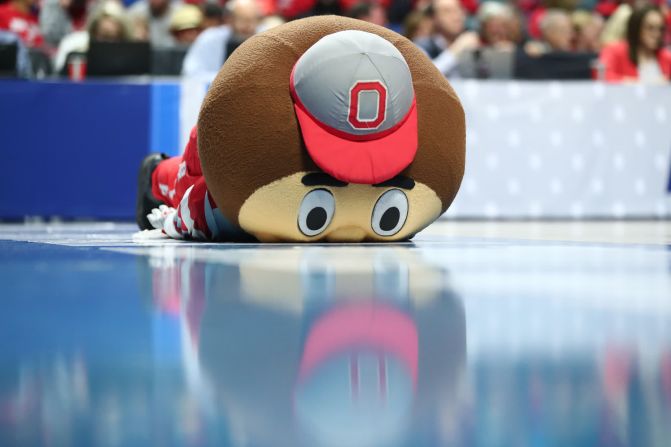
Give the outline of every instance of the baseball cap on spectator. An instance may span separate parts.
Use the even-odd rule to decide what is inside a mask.
[[[173,14],[170,21],[170,31],[177,32],[201,27],[203,19],[203,15],[201,11],[198,7],[191,4],[185,4],[177,9]]]
[[[410,69],[399,50],[391,43],[379,36],[364,31],[346,30],[325,36],[306,51],[298,60],[291,73],[290,86],[295,110],[304,142],[311,158],[326,173],[342,181],[363,184],[381,183],[396,176],[413,161],[418,146],[416,102]]]

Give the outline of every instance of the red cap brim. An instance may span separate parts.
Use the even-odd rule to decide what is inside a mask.
[[[407,315],[390,305],[373,302],[347,304],[333,310],[320,318],[311,329],[304,344],[303,353],[299,369],[299,381],[305,379],[323,362],[332,356],[352,348],[363,347],[376,348],[393,354],[403,362],[408,368],[414,384],[416,384],[418,375],[418,332],[414,321]]]
[[[375,139],[356,140],[337,135],[330,131],[303,109],[297,100],[294,105],[304,142],[313,161],[325,172],[335,178],[344,182],[363,184],[378,184],[395,177],[413,161],[418,147],[417,115],[415,100],[403,121],[390,132],[383,132],[383,136]]]

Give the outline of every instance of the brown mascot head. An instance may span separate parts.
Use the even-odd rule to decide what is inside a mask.
[[[198,148],[207,185],[224,216],[261,241],[391,241],[408,239],[435,220],[449,207],[457,192],[463,175],[465,151],[465,114],[454,91],[428,58],[407,39],[385,28],[349,18],[326,16],[294,21],[250,38],[231,55],[212,84],[201,109],[198,124]]]

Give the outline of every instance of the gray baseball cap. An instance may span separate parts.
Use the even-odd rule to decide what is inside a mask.
[[[320,168],[337,179],[348,182],[368,184],[381,183],[397,175],[413,161],[417,148],[417,111],[411,73],[407,63],[398,49],[391,43],[378,35],[358,30],[347,30],[324,36],[306,51],[298,60],[291,73],[291,93],[304,142],[311,157]]]

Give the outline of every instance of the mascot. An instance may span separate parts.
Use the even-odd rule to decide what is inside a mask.
[[[169,237],[224,241],[257,240],[263,242],[344,242],[408,240],[439,217],[453,201],[463,176],[465,152],[465,116],[455,92],[428,58],[407,39],[382,27],[344,17],[324,16],[298,20],[272,29],[247,40],[228,59],[210,87],[183,156],[168,159],[156,153],[147,157],[140,168],[137,210],[138,224],[142,229],[161,228]]]

